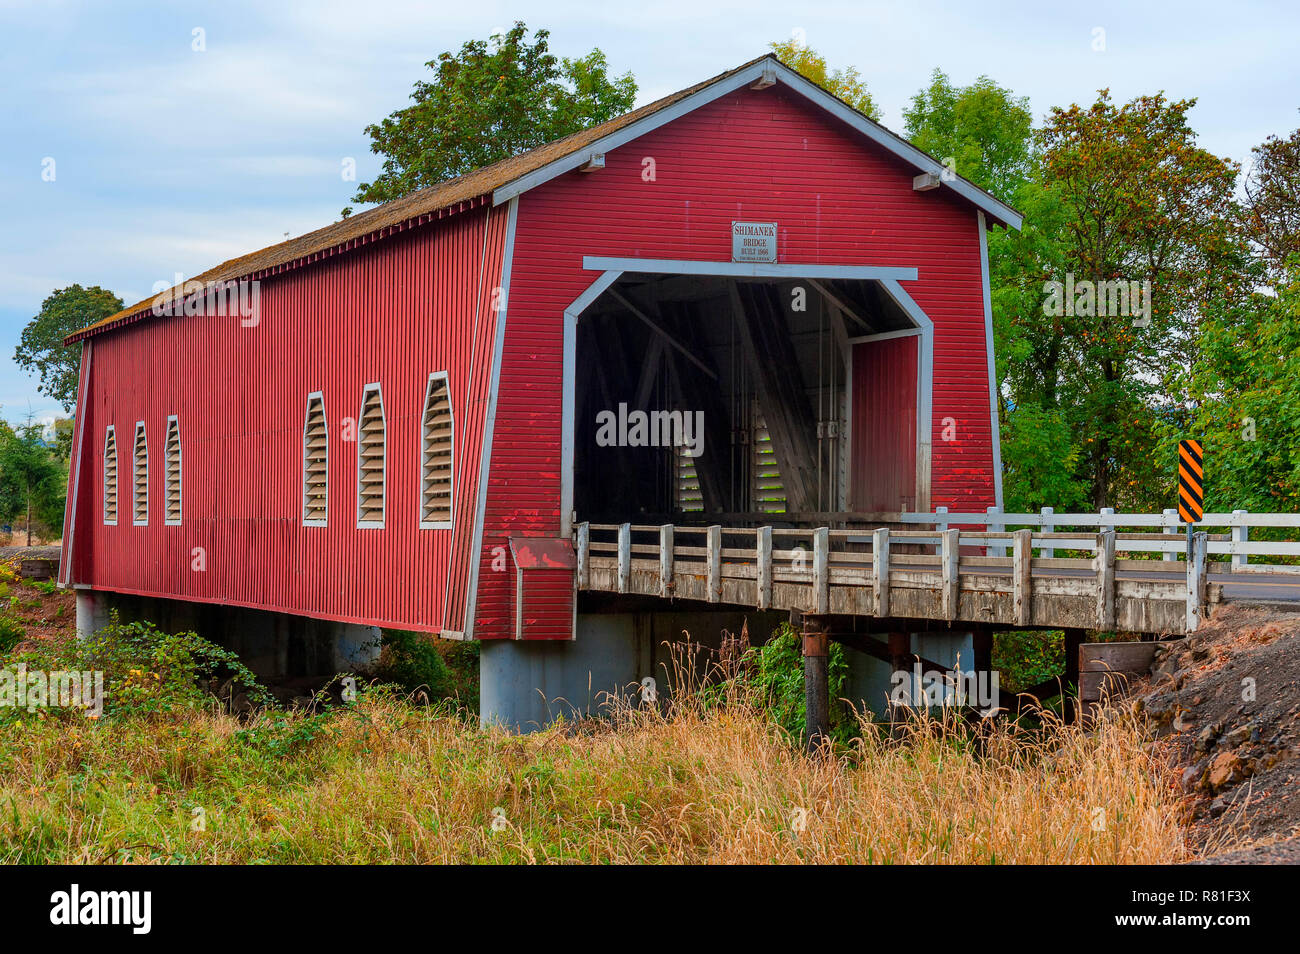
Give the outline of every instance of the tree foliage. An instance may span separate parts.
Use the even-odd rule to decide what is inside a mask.
[[[824,57],[798,40],[792,39],[787,41],[770,44],[770,48],[776,55],[779,61],[843,100],[849,105],[873,119],[879,120],[880,113],[856,67],[830,70]]]
[[[577,59],[558,58],[549,52],[547,30],[537,30],[530,42],[526,26],[518,21],[506,33],[464,43],[457,55],[446,51],[426,65],[436,74],[434,80],[417,82],[411,96],[412,104],[365,128],[373,152],[384,157],[382,172],[374,181],[360,184],[353,202],[386,202],[571,134],[630,111],[638,89],[631,72],[611,77],[605,55],[598,48]]]
[[[53,536],[62,532],[66,494],[67,472],[56,451],[45,439],[43,427],[30,422],[16,429],[0,422],[0,522],[11,524],[21,519],[27,526],[27,542],[30,546],[33,528],[42,528]]]
[[[1276,275],[1285,271],[1287,262],[1300,254],[1300,129],[1296,129],[1286,138],[1271,135],[1260,145],[1252,148],[1253,160],[1243,182],[1245,196],[1242,223],[1248,237],[1260,252],[1271,272]]]
[[[99,286],[85,287],[75,284],[55,291],[42,303],[41,311],[24,326],[14,357],[16,363],[39,376],[38,390],[59,401],[67,411],[71,411],[76,401],[81,347],[76,345],[66,347],[63,343],[65,336],[119,311],[125,306],[120,298]]]

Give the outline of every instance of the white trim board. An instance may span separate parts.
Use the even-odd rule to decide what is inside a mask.
[[[918,269],[914,267],[880,266],[851,266],[787,263],[742,263],[715,261],[583,256],[583,269],[589,271],[607,271],[736,277],[803,279],[852,279],[914,281],[918,279]]]
[[[982,210],[978,215],[978,224],[982,282],[982,289],[990,406],[991,445],[992,449],[995,503],[1000,510],[1003,506],[1002,459],[1000,441],[999,403],[997,387],[994,335],[991,297],[986,220]]]
[[[680,100],[497,188],[493,194],[493,204],[498,205],[565,173],[587,164],[594,155],[603,155],[726,95],[765,78],[775,79],[861,134],[874,143],[913,166],[920,173],[937,176],[940,188],[946,187],[1007,226],[1020,229],[1023,218],[1020,213],[963,178],[954,175],[940,162],[846,104],[769,55],[730,76],[724,77]]]
[[[469,639],[474,638],[474,623],[477,605],[477,587],[481,562],[492,448],[509,307],[509,298],[518,213],[518,197],[510,199],[502,264],[500,308],[497,318],[490,371],[491,381],[481,440],[480,469],[475,516],[473,524],[463,630],[459,632],[443,628],[442,633],[446,638]],[[449,568],[444,596],[444,614],[453,578]]]

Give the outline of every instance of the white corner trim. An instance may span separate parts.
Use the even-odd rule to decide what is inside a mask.
[[[996,507],[1003,509],[1002,457],[1000,443],[999,400],[997,385],[994,336],[986,223],[985,215],[981,210],[978,214],[978,224],[982,285],[982,290],[990,411],[991,443],[995,498]]]
[[[455,511],[455,492],[456,488],[455,473],[456,454],[455,449],[455,412],[448,370],[430,372],[426,386],[426,391],[419,421],[420,433],[420,450],[419,461],[420,473],[417,512],[419,516],[419,529],[450,529],[454,527]],[[449,482],[449,519],[445,521],[430,521],[424,519],[425,495],[427,489],[425,460],[428,450],[424,433],[424,417],[427,413],[434,382],[439,380],[443,381],[446,387],[448,407],[451,418],[451,455]]]
[[[489,389],[481,439],[480,470],[469,562],[464,627],[455,638],[473,639],[477,603],[477,587],[481,562],[492,448],[509,308],[509,297],[518,214],[518,197],[512,197],[509,201],[506,233],[502,259],[500,309],[497,318],[490,371],[491,384]],[[446,596],[452,583],[452,575],[449,571],[444,599],[444,611],[448,601]]]
[[[578,320],[583,312],[621,276],[622,270],[606,270],[565,309],[563,319],[563,366],[561,453],[561,536],[568,538],[572,533],[572,519],[574,504],[574,470],[576,419],[576,345]]]
[[[380,382],[373,382],[364,386],[362,398],[357,418],[356,451],[356,525],[358,529],[383,529],[387,519],[388,459],[388,443],[386,412]],[[383,438],[383,479],[381,494],[383,520],[363,520],[361,516],[362,510],[361,470],[362,425],[367,398],[372,392],[378,394]]]

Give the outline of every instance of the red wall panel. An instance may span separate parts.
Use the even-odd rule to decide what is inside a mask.
[[[108,590],[229,603],[354,622],[436,631],[444,626],[444,593],[465,589],[496,313],[489,304],[501,275],[507,208],[480,207],[316,263],[261,279],[258,323],[246,328],[237,316],[152,317],[94,338],[91,383],[79,406],[87,428],[80,462],[81,491],[70,568],[74,581]],[[420,421],[428,374],[448,370],[455,425],[455,528],[419,529]],[[381,530],[356,527],[356,443],[344,439],[345,420],[358,418],[364,385],[380,382],[387,423],[387,513]],[[308,393],[323,391],[330,441],[328,527],[302,526],[302,434]],[[183,519],[180,526],[163,525],[163,450],[167,416],[178,414],[183,456]],[[136,420],[146,421],[150,453],[148,526],[131,525],[130,447]],[[102,446],[108,424],[116,425],[119,450],[119,524],[102,524]],[[460,566],[461,579],[447,580],[448,565]]]
[[[570,172],[521,196],[513,259],[509,314],[491,462],[474,635],[485,638],[510,636],[513,572],[489,572],[492,551],[513,535],[553,535],[559,532],[562,348],[562,311],[599,276],[582,268],[583,255],[729,261],[731,220],[778,221],[781,262],[917,267],[919,279],[903,285],[936,325],[932,431],[946,415],[958,419],[960,441],[934,444],[931,504],[977,510],[995,502],[977,213],[946,189],[916,193],[911,184],[917,171],[778,84],[766,90],[739,90],[606,154],[604,170],[588,174]]]
[[[853,345],[850,508],[862,512],[889,512],[915,509],[917,354],[919,337],[913,336]]]

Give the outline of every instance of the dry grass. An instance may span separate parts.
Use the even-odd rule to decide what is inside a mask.
[[[163,720],[29,720],[7,728],[0,744],[0,856],[12,862],[345,862],[1012,863],[1167,863],[1185,860],[1188,852],[1176,821],[1176,800],[1134,724],[1109,721],[1090,734],[1058,723],[1033,736],[1006,726],[985,726],[973,735],[953,722],[924,721],[892,741],[868,726],[862,742],[835,755],[805,756],[749,705],[704,706],[696,698],[666,714],[622,709],[611,722],[561,726],[524,737],[478,728],[463,718],[376,692],[354,706],[317,716],[269,714],[246,726],[223,714],[194,712]],[[195,809],[202,809],[205,830],[196,830]]]

